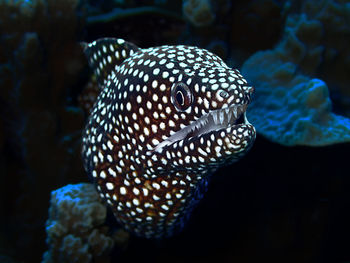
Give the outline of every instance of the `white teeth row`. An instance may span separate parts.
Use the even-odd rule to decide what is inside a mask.
[[[226,117],[226,123],[229,124],[229,123],[231,124],[239,117],[238,108],[240,106],[233,106],[223,110],[219,110],[212,113],[211,114],[213,118],[215,124],[219,125],[223,125],[225,120],[225,115]],[[232,120],[232,113],[234,117]],[[242,112],[241,110],[240,112]]]
[[[221,111],[219,113],[220,124],[222,124],[224,121],[224,113],[225,112]]]
[[[158,152],[162,151],[164,147],[170,145],[174,143],[182,140],[191,133],[194,132],[197,134],[201,134],[227,127],[234,123],[234,121],[238,118],[240,114],[243,114],[246,108],[246,105],[241,105],[237,106],[233,106],[224,109],[211,112],[207,115],[203,116],[193,123],[185,127],[182,127],[178,132],[170,131],[170,136],[158,144],[153,150]],[[213,118],[211,122],[210,116]],[[209,121],[211,125],[207,125]],[[244,122],[247,122],[246,118]],[[215,123],[211,123],[212,121]]]
[[[191,131],[195,131],[193,130],[198,129],[201,127],[205,126],[208,121],[208,119],[202,119],[204,120],[199,120],[191,129]]]
[[[236,119],[238,118],[237,109],[237,107],[234,107],[233,110],[234,115]]]
[[[231,111],[228,107],[225,111],[226,111],[226,114],[229,121],[231,118]],[[237,112],[235,110],[236,114],[234,114],[236,117]]]
[[[214,121],[214,123],[218,123],[217,114],[213,113],[215,114],[212,114],[213,119]]]

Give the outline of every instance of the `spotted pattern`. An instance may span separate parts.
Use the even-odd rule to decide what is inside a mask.
[[[92,178],[100,195],[112,208],[116,218],[125,228],[140,236],[151,238],[171,236],[175,232],[181,230],[196,203],[201,199],[206,189],[210,175],[220,166],[233,163],[243,156],[251,147],[255,138],[255,128],[246,120],[245,111],[250,101],[253,89],[240,74],[238,70],[229,68],[220,58],[206,50],[195,47],[181,45],[175,46],[164,46],[145,49],[141,49],[121,39],[104,38],[84,45],[84,50],[100,84],[101,91],[93,108],[83,135],[83,143],[82,154],[86,171]]]

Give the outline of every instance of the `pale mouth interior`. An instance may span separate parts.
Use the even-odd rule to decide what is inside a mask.
[[[215,110],[206,114],[200,118],[189,125],[173,134],[165,140],[159,143],[154,149],[154,151],[161,152],[164,147],[186,138],[190,139],[190,138],[205,134],[210,132],[228,128],[237,125],[248,123],[245,112],[247,107],[247,103],[242,105],[233,105],[227,108]]]

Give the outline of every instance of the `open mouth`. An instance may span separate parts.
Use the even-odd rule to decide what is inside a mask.
[[[186,138],[190,139],[190,138],[205,134],[213,131],[217,131],[222,129],[226,129],[230,127],[248,123],[245,112],[246,112],[247,104],[241,105],[233,105],[224,109],[215,110],[206,114],[200,118],[184,128],[176,132],[169,137],[165,140],[159,143],[154,149],[154,151],[161,152],[163,147],[169,145]]]

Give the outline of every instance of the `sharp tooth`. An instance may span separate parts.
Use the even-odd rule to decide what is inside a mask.
[[[217,124],[218,120],[217,118],[217,114],[215,112],[211,114],[213,118],[215,124]]]
[[[236,119],[237,117],[237,107],[233,107],[233,113],[235,117]]]
[[[232,123],[231,122],[232,111],[230,109],[227,114],[228,118],[228,123]]]
[[[224,120],[224,112],[222,111],[220,111],[219,116],[220,120],[220,124],[223,124]]]

